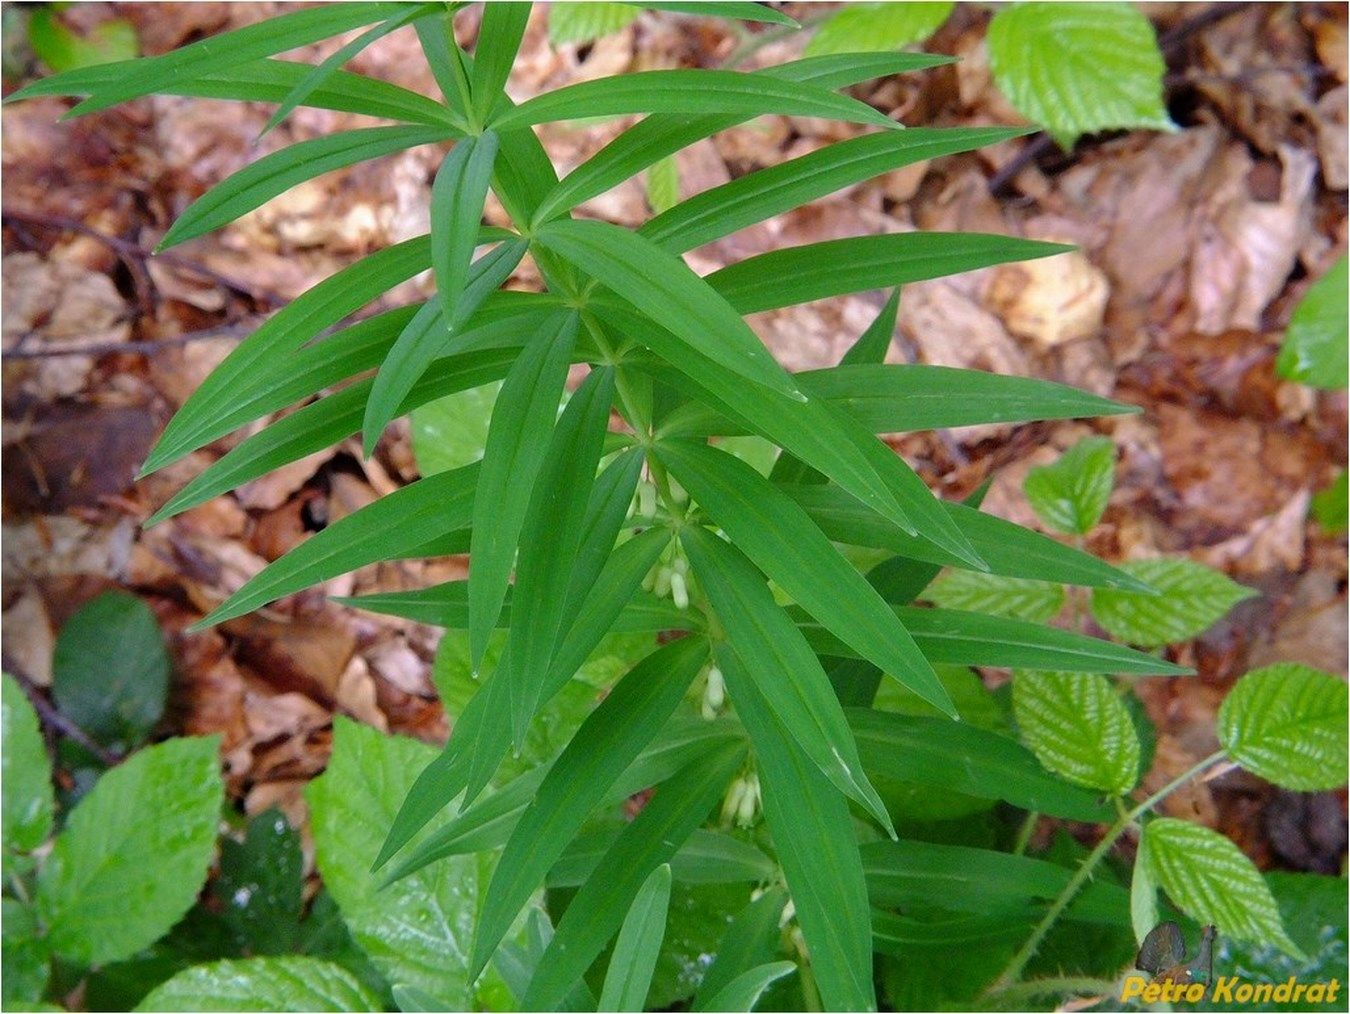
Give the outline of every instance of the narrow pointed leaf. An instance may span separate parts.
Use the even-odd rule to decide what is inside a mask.
[[[446,320],[453,329],[476,308],[464,298],[469,278],[470,264],[499,147],[499,137],[489,130],[480,136],[467,138],[457,143],[441,164],[433,184],[430,210],[433,266],[437,285],[437,292]]]
[[[714,17],[798,27],[798,22],[784,14],[764,4],[751,2],[728,2],[724,0],[681,2],[674,0],[637,0],[635,6],[651,9],[708,17]]]
[[[695,574],[727,636],[730,646],[717,652],[721,668],[724,649],[744,679],[757,687],[771,714],[833,785],[867,809],[884,828],[891,829],[887,811],[865,775],[840,705],[818,660],[775,600],[764,579],[742,553],[703,528],[688,527],[681,530],[681,541]]]
[[[679,481],[750,559],[793,599],[859,653],[937,707],[954,715],[951,702],[930,666],[885,602],[812,522],[804,510],[750,466],[723,451],[693,443],[669,442],[658,445],[657,454]]]
[[[464,67],[464,55],[455,41],[452,11],[447,10],[438,17],[416,22],[416,30],[423,53],[447,104],[459,117],[467,119],[471,109],[468,80]]]
[[[643,1011],[666,928],[666,918],[670,900],[671,872],[669,864],[663,864],[651,873],[634,899],[617,937],[599,1001],[599,1011]]]
[[[508,79],[525,31],[532,4],[520,2],[498,2],[485,4],[479,31],[479,40],[475,48],[471,89],[476,116],[481,121],[496,103]]]
[[[775,982],[797,971],[797,964],[789,961],[780,961],[754,967],[727,983],[709,1002],[707,1010],[731,1012],[751,1012],[766,989]]]
[[[781,886],[768,889],[743,909],[731,922],[718,945],[715,958],[705,974],[696,995],[691,1009],[698,1012],[728,1009],[714,1004],[724,987],[751,970],[770,962],[778,952],[780,933],[779,921],[788,898],[787,892]]]
[[[755,846],[727,834],[696,828],[671,859],[672,877],[677,882],[691,884],[757,883],[773,878],[777,865]],[[579,835],[549,871],[546,882],[549,888],[579,886],[589,878],[620,832],[616,829]],[[619,794],[611,790],[608,796],[612,799]]]

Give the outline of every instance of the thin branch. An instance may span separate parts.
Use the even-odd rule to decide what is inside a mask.
[[[163,338],[118,342],[109,342],[73,347],[40,348],[30,349],[18,348],[0,353],[0,358],[6,361],[47,359],[74,356],[98,356],[112,354],[135,354],[150,355],[168,348],[183,346],[198,341],[225,338],[242,338],[252,331],[255,325],[250,322],[240,322]]]
[[[121,755],[98,744],[81,728],[57,709],[39,690],[35,681],[12,662],[9,658],[4,663],[5,670],[13,675],[33,707],[40,721],[51,733],[60,735],[78,744],[107,767],[112,767],[122,760]]]

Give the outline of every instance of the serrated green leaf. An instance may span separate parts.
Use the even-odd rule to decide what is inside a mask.
[[[303,860],[300,837],[279,809],[272,807],[249,819],[243,840],[238,842],[228,835],[222,837],[218,874],[211,883],[210,896],[219,906],[220,919],[243,954],[284,954],[293,950],[297,942],[304,884]]]
[[[914,232],[852,237],[775,250],[739,261],[708,276],[706,281],[740,313],[746,314],[784,307],[840,295],[951,275],[996,264],[1054,256],[1073,249],[1067,246],[1005,236],[960,233]]]
[[[1059,585],[1043,581],[1012,578],[957,569],[944,575],[930,585],[924,593],[924,598],[943,608],[983,613],[1043,623],[1058,614],[1064,603],[1064,589]]]
[[[1084,3],[1068,7],[1054,3],[1030,2],[1000,9],[989,25],[987,41],[994,82],[1017,110],[1052,134],[1064,148],[1071,148],[1080,135],[1118,128],[1176,129],[1163,105],[1162,80],[1165,66],[1152,26],[1142,12],[1129,3]]]
[[[1284,378],[1322,389],[1343,390],[1347,385],[1347,257],[1343,253],[1320,279],[1309,287],[1294,310],[1276,364],[1276,372]]]
[[[1299,947],[1288,937],[1271,891],[1251,861],[1227,837],[1197,824],[1171,818],[1158,818],[1148,822],[1144,831],[1155,876],[1162,887],[1181,910],[1203,923],[1213,923],[1221,933],[1254,943],[1270,943],[1291,956],[1302,957]]]
[[[637,893],[617,937],[599,1001],[599,1011],[640,1011],[644,1009],[658,955],[665,933],[671,886],[670,864],[662,864],[652,872]]]
[[[474,500],[469,580],[469,634],[471,657],[477,666],[506,597],[511,570],[534,486],[550,446],[549,437],[556,422],[577,334],[578,318],[574,312],[549,320],[532,338],[506,377],[489,426],[483,464]]]
[[[707,656],[707,643],[696,638],[683,638],[654,653],[629,673],[588,717],[545,778],[507,843],[484,899],[477,930],[477,952],[491,954],[524,904],[540,884],[610,786],[666,723]]]
[[[1024,481],[1023,490],[1032,507],[1043,522],[1055,530],[1069,534],[1085,534],[1095,527],[1105,510],[1114,484],[1115,445],[1108,437],[1094,437],[1081,440],[1052,464],[1032,468]]]
[[[1110,634],[1120,640],[1146,647],[1156,647],[1183,641],[1200,634],[1224,616],[1236,604],[1259,594],[1256,590],[1237,584],[1220,572],[1183,558],[1156,558],[1122,562],[1118,568],[1157,589],[1157,594],[1148,595],[1121,589],[1094,589],[1091,601],[1091,612],[1097,623]]]
[[[1230,759],[1250,771],[1282,787],[1303,792],[1337,788],[1346,782],[1347,716],[1350,699],[1344,679],[1295,663],[1281,663],[1252,671],[1239,680],[1222,703],[1218,717],[1218,737]]]
[[[950,14],[953,4],[948,2],[915,2],[898,4],[884,3],[858,3],[843,7],[820,27],[805,49],[806,56],[897,49],[912,43],[921,43],[940,27]]]
[[[402,125],[361,129],[337,133],[294,144],[262,158],[227,178],[199,198],[180,215],[156,247],[161,251],[229,224],[294,186],[325,173],[417,146],[439,142],[451,136],[445,128]]]
[[[318,532],[263,569],[197,625],[205,628],[243,614],[271,601],[371,563],[411,553],[440,536],[468,527],[479,466],[474,465],[426,477],[379,499]]]
[[[471,88],[475,117],[481,121],[499,100],[510,73],[522,40],[532,7],[530,3],[500,2],[485,5],[475,48]]]
[[[1122,796],[1134,788],[1140,773],[1140,745],[1129,714],[1112,685],[1101,675],[1044,671],[1016,673],[1013,684],[1013,709],[1023,739],[1046,768],[1079,785]]]
[[[811,116],[896,129],[900,125],[861,101],[837,95],[822,87],[759,75],[722,70],[681,69],[644,71],[576,83],[538,95],[492,119],[490,126],[501,132],[552,121],[656,113],[678,113],[682,115],[734,114],[746,117],[767,114]]]
[[[680,538],[699,584],[707,594],[719,622],[725,630],[729,642],[715,653],[723,672],[731,665],[741,674],[740,682],[755,686],[778,723],[834,786],[868,810],[884,828],[892,829],[883,804],[863,773],[852,736],[823,669],[782,609],[776,604],[765,580],[741,552],[702,528],[683,528]]]
[[[229,1012],[249,1010],[292,1012],[315,1011],[367,1011],[380,1009],[381,1001],[349,971],[332,962],[304,956],[277,956],[222,961],[191,967],[154,989],[137,1007],[137,1011],[178,1011]]]
[[[735,916],[718,945],[715,957],[698,988],[692,1008],[696,1012],[730,1010],[713,1002],[721,1000],[720,994],[722,989],[752,970],[770,962],[777,953],[780,933],[779,921],[789,895],[781,886],[766,890]]]
[[[550,42],[555,46],[571,43],[584,44],[620,31],[638,17],[639,11],[635,6],[625,3],[603,2],[564,2],[560,1],[548,5],[548,30]]]
[[[161,630],[153,612],[140,598],[123,591],[108,591],[92,599],[67,620],[58,637],[54,651],[52,694],[61,712],[95,740],[119,752],[126,752],[143,742],[163,714],[167,698],[170,664]]]
[[[1095,794],[1069,784],[1045,771],[1030,752],[1009,737],[950,719],[907,715],[850,707],[845,711],[856,740],[864,768],[874,776],[960,793],[982,799],[1000,799],[1029,811],[1043,812],[1070,819],[1103,822],[1111,820],[1112,811]]]
[[[85,963],[106,963],[128,957],[160,938],[188,911],[204,883],[214,851],[217,819],[224,797],[218,762],[219,738],[175,738],[140,751],[104,775],[73,810],[38,878],[37,903],[53,951],[67,958]]]
[[[1311,503],[1311,513],[1323,530],[1331,534],[1341,534],[1347,530],[1348,501],[1347,472],[1342,468],[1330,485],[1313,496]]]
[[[950,711],[951,703],[929,665],[880,596],[833,547],[802,509],[752,468],[724,452],[703,445],[669,442],[658,445],[656,453],[681,483],[749,558],[791,597],[861,655],[940,708]]]
[[[453,1009],[466,1009],[470,1002],[472,977],[467,974],[467,956],[479,894],[479,879],[487,872],[474,855],[450,859],[385,888],[369,869],[388,824],[411,786],[417,769],[434,755],[433,748],[403,737],[390,736],[340,717],[335,721],[333,754],[325,773],[307,788],[317,865],[355,940],[387,979],[423,990]]]
[[[3,939],[0,944],[0,1001],[6,1010],[20,1010],[31,1011],[46,1009],[40,1000],[47,988],[51,973],[50,955],[44,942],[40,939],[38,923],[32,907],[7,896],[0,900],[3,914]]]
[[[807,947],[824,1010],[874,1010],[876,1006],[872,977],[871,936],[866,884],[852,820],[846,800],[774,718],[771,707],[755,685],[734,665],[723,669],[739,715],[754,743],[765,817]]]
[[[542,958],[522,1006],[528,1009],[553,1009],[585,971],[617,929],[632,898],[653,869],[669,860],[683,840],[704,820],[745,758],[744,747],[737,745],[713,751],[692,762],[659,786],[635,819],[623,831],[592,876],[572,900]],[[475,965],[480,965],[489,956],[475,947]]]
[[[51,765],[34,710],[19,684],[7,672],[3,677],[3,710],[0,722],[0,755],[4,767],[0,779],[3,783],[3,844],[6,851],[29,852],[41,845],[51,833],[53,818],[53,791],[51,779]]]

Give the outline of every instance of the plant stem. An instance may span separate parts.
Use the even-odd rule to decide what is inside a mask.
[[[1131,810],[1122,814],[1084,861],[1054,901],[1029,938],[987,990],[987,995],[1000,993],[1015,985],[1047,934],[1123,833],[1143,814],[1184,784],[1200,774],[1224,757],[1223,751],[1218,751],[1204,759],[1169,782]]]
[[[1017,834],[1014,845],[1013,854],[1021,856],[1025,853],[1041,813],[1033,811],[1028,813]]]

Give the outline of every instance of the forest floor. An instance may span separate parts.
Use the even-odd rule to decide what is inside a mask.
[[[1147,4],[1164,44],[1173,133],[1135,132],[1083,140],[1069,155],[1037,136],[897,171],[699,250],[689,259],[699,273],[777,246],[916,228],[1006,233],[1078,244],[1071,256],[906,286],[890,358],[1050,378],[1141,406],[1141,415],[910,435],[892,442],[942,497],[960,497],[992,477],[986,510],[1036,526],[1020,488],[1025,473],[1091,432],[1109,435],[1119,447],[1116,493],[1088,548],[1111,560],[1178,553],[1219,568],[1260,591],[1202,637],[1171,652],[1200,676],[1144,681],[1141,692],[1160,735],[1152,786],[1213,751],[1215,710],[1236,677],[1259,664],[1296,660],[1336,673],[1346,672],[1346,543],[1307,519],[1310,498],[1346,463],[1347,397],[1278,380],[1272,367],[1293,305],[1346,247],[1346,15],[1344,5]],[[326,766],[333,713],[436,742],[449,731],[429,675],[437,631],[336,606],[327,596],[411,587],[464,575],[463,560],[376,565],[202,634],[184,629],[258,570],[321,527],[417,476],[406,419],[392,427],[369,462],[350,440],[146,531],[140,523],[239,437],[226,438],[140,483],[132,480],[164,422],[250,326],[347,262],[427,230],[430,182],[443,152],[425,147],[308,182],[223,230],[158,257],[147,254],[178,213],[210,186],[271,149],[364,122],[355,116],[305,108],[259,142],[270,107],[157,97],[61,124],[67,100],[43,99],[3,109],[3,611],[5,668],[38,687],[50,682],[54,632],[81,603],[108,586],[129,588],[152,605],[170,641],[176,673],[167,732],[221,733],[230,789],[250,814],[277,804],[303,826],[302,786]],[[717,22],[653,13],[591,46],[551,48],[537,11],[509,88],[517,99],[574,80],[665,66],[771,65],[797,56],[801,39],[735,35]],[[1345,848],[1345,793],[1293,795],[1237,774],[1170,802],[1232,836],[1260,865],[1339,872]],[[1019,122],[991,84],[984,40],[988,11],[963,5],[925,48],[961,57],[955,66],[863,86],[856,94],[909,125],[975,125]],[[806,119],[764,118],[688,148],[677,159],[684,196],[849,135],[856,127]],[[764,313],[751,322],[786,366],[799,369],[832,364],[878,310],[880,293]],[[88,25],[116,15],[132,21],[148,54],[265,17],[279,4],[94,4],[73,6],[66,15]],[[351,68],[434,94],[411,32],[396,32],[364,52]],[[627,124],[546,127],[541,135],[561,173],[580,163]],[[633,226],[649,214],[637,180],[582,206],[582,213]],[[417,297],[428,281],[415,279],[386,298],[387,306]],[[790,14],[819,14],[816,5],[785,4]]]

